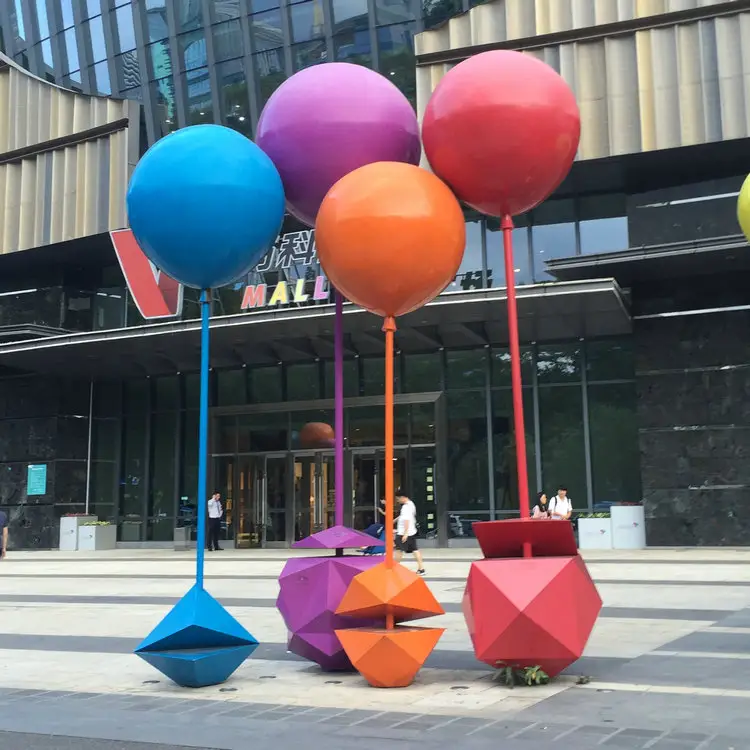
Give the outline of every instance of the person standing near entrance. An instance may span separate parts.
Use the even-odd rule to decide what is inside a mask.
[[[221,521],[223,514],[223,509],[220,499],[222,495],[216,490],[208,501],[208,551],[221,551],[219,544],[219,539],[221,527]]]
[[[417,545],[417,530],[416,507],[409,497],[397,492],[396,500],[400,507],[396,531],[396,543],[395,562],[400,563],[404,553],[413,554],[418,566],[417,572],[420,576],[425,574],[422,556]]]

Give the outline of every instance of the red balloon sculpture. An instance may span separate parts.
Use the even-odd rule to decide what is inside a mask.
[[[504,246],[520,520],[488,522],[474,525],[486,559],[472,564],[464,599],[464,611],[477,658],[493,666],[527,667],[541,665],[553,676],[581,656],[602,602],[577,550],[569,522],[529,520],[529,497],[512,240],[513,215],[524,213],[542,202],[560,185],[572,166],[580,136],[580,117],[574,95],[560,76],[543,62],[516,51],[493,51],[474,56],[451,69],[441,80],[427,105],[422,130],[425,153],[434,172],[452,187],[458,198],[482,213],[501,218]],[[560,623],[571,621],[564,638],[559,637]]]

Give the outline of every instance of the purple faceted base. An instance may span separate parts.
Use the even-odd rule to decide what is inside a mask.
[[[336,629],[355,627],[382,627],[384,623],[378,620],[362,620],[339,616],[335,613],[352,579],[357,575],[382,561],[380,556],[361,557],[347,556],[289,559],[279,578],[280,590],[277,605],[289,632],[288,648],[291,652],[316,663],[325,671],[346,671],[354,669],[335,633]]]
[[[339,525],[335,525],[305,538],[293,544],[292,548],[303,549],[345,549],[350,548],[357,549],[381,544],[377,539],[367,534]]]

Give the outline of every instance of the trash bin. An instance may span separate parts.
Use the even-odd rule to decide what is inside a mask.
[[[195,544],[191,539],[191,527],[185,526],[178,526],[174,528],[174,548],[176,551],[181,550],[188,550],[194,548]]]

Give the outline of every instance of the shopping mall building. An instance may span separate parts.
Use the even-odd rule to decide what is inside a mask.
[[[491,0],[483,4],[386,0],[5,0],[0,12],[0,252],[0,506],[9,512],[14,547],[54,547],[60,515],[89,511],[117,524],[121,543],[171,543],[175,526],[193,518],[196,499],[199,336],[196,294],[153,272],[126,231],[124,200],[129,174],[147,146],[176,127],[217,121],[251,136],[260,110],[275,86],[297,69],[330,59],[371,65],[398,83],[420,112],[446,69],[478,51],[511,48],[537,56],[559,71],[576,93],[582,116],[581,151],[570,175],[551,200],[518,220],[514,235],[525,392],[526,440],[532,493],[566,485],[578,511],[620,502],[643,502],[650,545],[738,545],[750,538],[750,308],[750,255],[735,218],[736,196],[750,163],[750,1]],[[334,479],[332,446],[306,438],[305,424],[333,424],[333,308],[311,233],[288,220],[275,247],[249,277],[214,293],[211,362],[211,484],[225,496],[227,546],[284,546],[331,521]],[[396,372],[396,481],[416,500],[424,536],[440,545],[468,540],[472,522],[517,513],[502,245],[498,222],[466,212],[467,250],[456,279],[435,302],[399,321]],[[345,308],[345,495],[348,521],[362,528],[383,490],[383,343],[379,319],[355,307]]]

